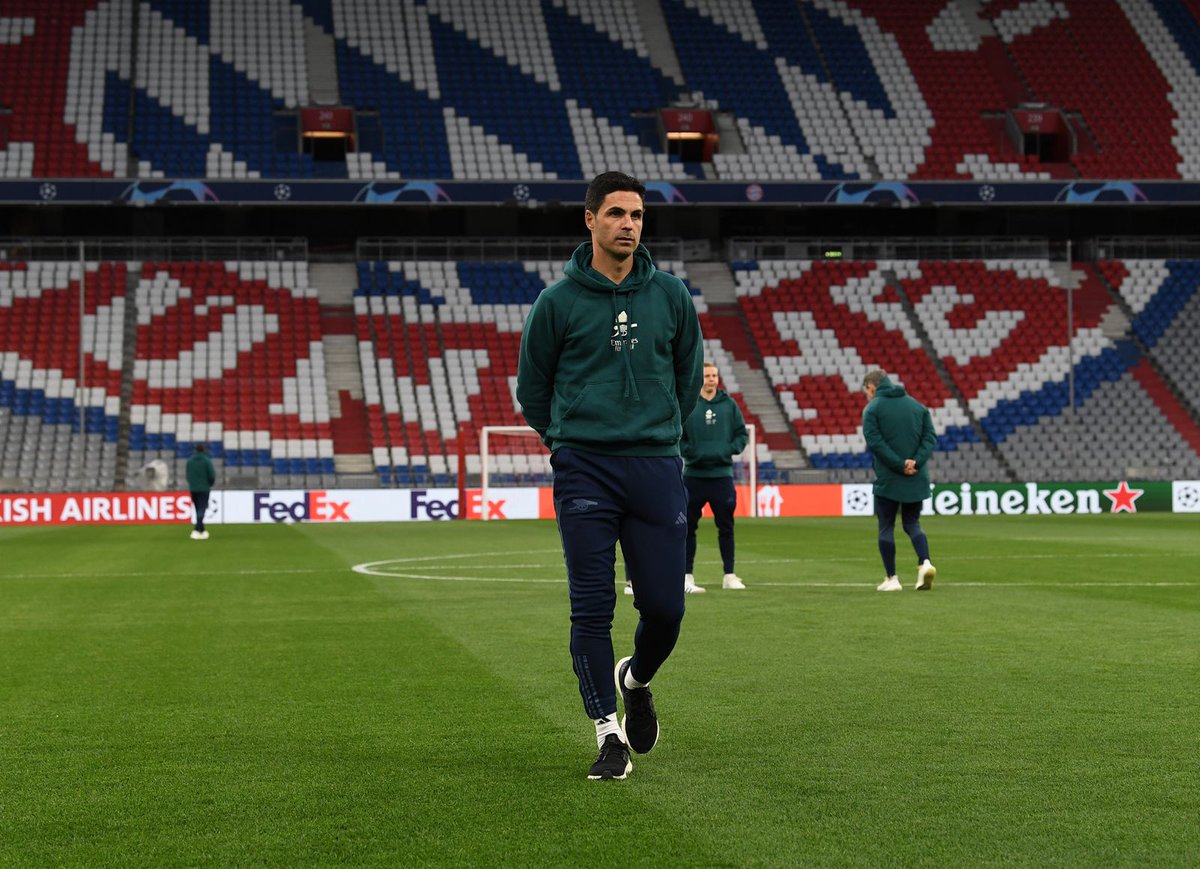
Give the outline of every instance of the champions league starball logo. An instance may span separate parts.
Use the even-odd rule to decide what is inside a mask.
[[[873,491],[871,485],[857,484],[848,484],[843,486],[843,516],[860,516],[871,515],[873,511]]]
[[[1200,480],[1190,480],[1186,481],[1175,481],[1172,485],[1172,503],[1173,511],[1179,513],[1200,513]]]

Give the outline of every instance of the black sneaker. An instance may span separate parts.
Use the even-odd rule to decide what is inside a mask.
[[[659,735],[659,726],[651,692],[648,687],[631,689],[625,687],[624,677],[630,666],[631,657],[620,659],[615,668],[615,676],[616,686],[623,699],[626,714],[621,723],[630,748],[639,753],[648,753],[655,745]]]
[[[616,734],[609,734],[600,749],[598,757],[591,767],[588,776],[589,780],[624,780],[628,773],[632,771],[629,748]]]

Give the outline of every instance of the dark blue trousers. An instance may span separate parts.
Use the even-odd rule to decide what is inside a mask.
[[[687,499],[682,477],[682,460],[677,457],[630,457],[606,456],[564,447],[553,453],[555,510],[566,564],[571,608],[570,649],[584,707],[590,718],[597,719],[616,712],[616,690],[613,674],[615,659],[611,632],[617,598],[615,584],[616,543],[620,544],[640,618],[633,639],[632,673],[637,680],[648,683],[668,658],[677,641],[684,612],[684,569]]]
[[[697,545],[696,531],[706,503],[711,506],[718,534],[719,549],[725,574],[734,573],[735,554],[734,533],[734,516],[737,501],[735,485],[731,476],[708,478],[685,476],[684,480],[688,494],[688,532],[686,544],[686,573],[694,573],[693,567]]]
[[[190,495],[194,508],[195,518],[194,522],[196,531],[201,532],[205,531],[204,519],[210,499],[210,492],[191,491]]]
[[[878,544],[886,576],[894,576],[896,572],[894,529],[896,514],[900,511],[902,518],[902,527],[910,539],[916,553],[918,565],[930,557],[927,538],[921,527],[919,519],[922,508],[922,502],[910,502],[902,503],[877,495],[874,499],[878,530]]]

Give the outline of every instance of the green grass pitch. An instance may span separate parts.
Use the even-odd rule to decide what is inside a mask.
[[[207,543],[190,541],[187,527],[0,529],[0,865],[812,865],[1197,866],[1200,855],[1200,516],[925,518],[939,576],[932,594],[915,594],[912,549],[898,532],[904,593],[881,595],[872,519],[738,521],[738,568],[749,590],[722,592],[712,522],[702,526],[696,578],[710,593],[689,598],[680,643],[654,684],[663,736],[625,782],[587,782],[596,744],[569,666],[567,598],[557,532],[548,522],[215,526]],[[614,632],[618,654],[629,654],[635,620],[630,598],[621,595]],[[384,561],[373,575],[352,568]]]

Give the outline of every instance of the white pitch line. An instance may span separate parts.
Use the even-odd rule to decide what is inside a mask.
[[[549,579],[518,577],[488,577],[399,573],[385,573],[361,570],[359,565],[354,568],[355,572],[367,575],[385,578],[410,579],[423,579],[448,582],[520,583],[539,584],[566,584],[566,578]]]
[[[19,579],[102,579],[146,578],[183,579],[197,577],[213,577],[236,576],[307,574],[336,573],[338,568],[317,569],[268,569],[209,571],[200,571],[184,573],[146,572],[99,573],[41,573],[7,574],[0,576],[0,581]]]
[[[355,565],[352,569],[359,574],[392,579],[414,579],[447,582],[519,583],[540,584],[565,584],[565,578],[550,578],[475,576],[448,574],[415,573],[404,570],[389,570],[390,566],[402,567],[408,563],[421,562],[427,566],[429,562],[441,558],[448,560],[466,557],[462,555],[441,556],[387,560]],[[1172,587],[1200,587],[1200,583],[1167,581],[1147,582],[1100,582],[1094,581],[1036,582],[995,582],[943,581],[942,587],[983,588],[1060,588],[1085,587],[1138,587],[1149,588]],[[754,587],[795,588],[871,589],[875,587],[874,581],[868,583],[850,582],[753,582]],[[794,559],[751,561],[747,563],[800,563]],[[546,568],[554,565],[536,564],[508,565],[513,568]],[[493,557],[507,553],[476,553],[476,557]],[[471,565],[457,564],[446,568],[471,569]],[[479,565],[477,569],[494,569],[495,565]]]
[[[1200,583],[1192,582],[1104,582],[1094,581],[1036,582],[985,582],[944,580],[938,583],[939,588],[1057,588],[1092,587],[1106,588],[1113,587],[1152,588],[1163,587],[1191,587],[1200,588]],[[754,586],[789,588],[874,588],[876,583],[830,583],[804,582],[792,583],[770,582],[754,582]]]

